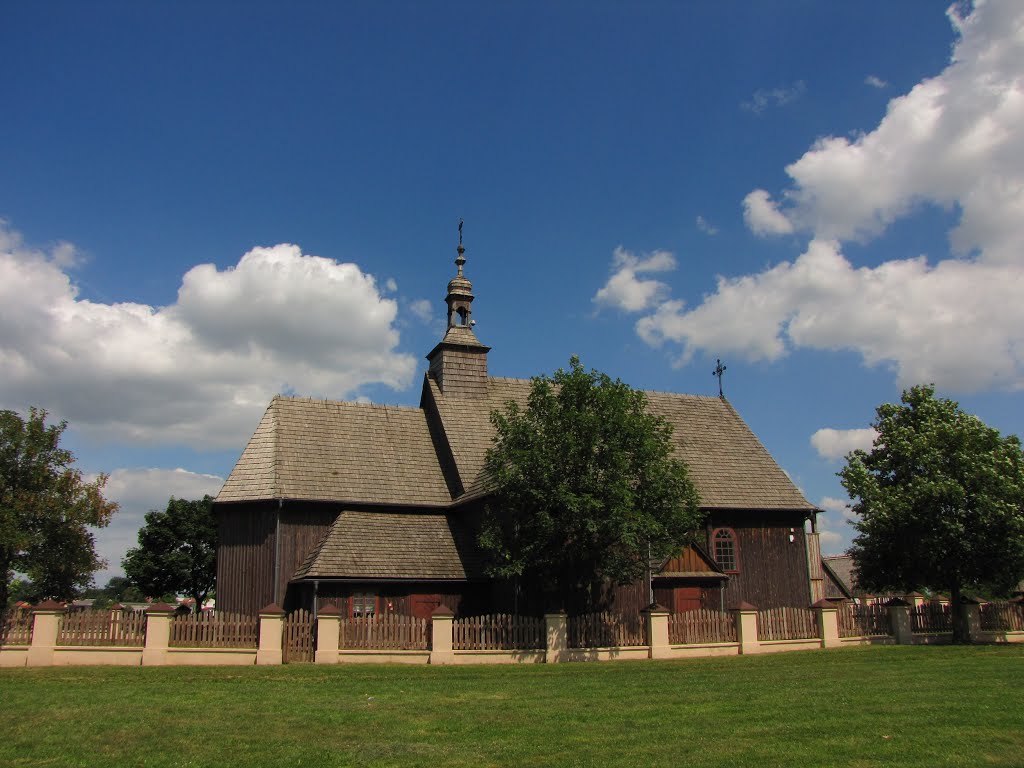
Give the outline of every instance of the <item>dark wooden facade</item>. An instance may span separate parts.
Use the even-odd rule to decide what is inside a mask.
[[[653,579],[654,601],[675,612],[697,608],[727,609],[745,601],[761,608],[810,605],[811,597],[808,549],[804,531],[805,513],[718,511],[710,513],[704,551],[714,554],[710,531],[728,527],[736,536],[738,569],[723,579],[701,554],[690,548],[668,562]],[[223,610],[251,614],[274,601],[288,610],[313,607],[314,586],[292,583],[293,574],[322,539],[341,510],[340,505],[277,501],[223,505],[218,508],[220,541],[217,568],[217,603]],[[381,582],[325,580],[315,586],[316,606],[335,605],[348,613],[353,593],[373,593],[379,597],[380,610],[417,616],[443,603],[461,616],[500,610],[540,614],[547,608],[536,590],[520,587],[518,596],[509,583]],[[610,587],[605,596],[607,607],[620,613],[635,613],[650,604],[649,586],[645,580],[631,585]],[[565,609],[576,612],[580,606],[566,604]]]
[[[275,534],[277,519],[277,502],[250,502],[220,506],[217,510],[219,543],[217,557],[216,601],[218,609],[250,615],[274,601]]]
[[[727,527],[736,533],[738,565],[737,572],[729,574],[728,582],[724,582],[720,607],[731,608],[744,601],[763,609],[784,606],[806,607],[812,603],[805,528],[806,512],[773,512],[715,511],[710,515],[708,527],[708,552],[714,553],[709,531]]]
[[[286,501],[221,504],[217,507],[219,539],[217,566],[217,606],[223,610],[251,615],[273,602],[288,611],[312,608],[315,594],[318,609],[331,604],[344,610],[351,609],[351,594],[370,592],[378,595],[380,610],[416,616],[443,604],[456,611],[485,612],[490,586],[471,582],[402,582],[346,580],[324,580],[317,583],[294,583],[291,577],[325,536],[332,523],[343,510],[340,504]],[[374,509],[370,506],[346,504],[343,509]]]

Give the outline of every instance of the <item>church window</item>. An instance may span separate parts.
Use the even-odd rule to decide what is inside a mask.
[[[735,532],[727,527],[714,530],[712,537],[716,563],[726,572],[738,573],[738,550]]]
[[[372,593],[359,592],[352,595],[352,613],[353,617],[369,617],[375,615],[376,611],[376,596]]]

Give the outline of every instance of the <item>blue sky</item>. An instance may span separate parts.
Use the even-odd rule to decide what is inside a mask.
[[[949,10],[936,3],[347,3],[7,3],[0,26],[0,343],[0,408],[43,407],[71,424],[67,441],[86,471],[111,473],[109,492],[123,510],[98,540],[113,572],[148,508],[218,489],[275,392],[417,405],[425,354],[441,336],[444,295],[462,217],[478,336],[489,345],[492,375],[525,377],[566,365],[570,354],[639,388],[715,395],[714,362],[724,360],[726,395],[810,500],[823,507],[824,548],[838,553],[850,542],[836,473],[846,450],[865,443],[875,407],[913,383],[928,382],[1005,433],[1024,433],[1024,56],[1024,6],[990,0]]]

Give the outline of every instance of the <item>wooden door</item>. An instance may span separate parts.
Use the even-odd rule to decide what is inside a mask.
[[[413,595],[411,599],[412,613],[415,616],[422,619],[430,620],[432,613],[441,603],[441,594],[431,594],[429,595]]]
[[[674,612],[679,613],[694,610],[698,610],[702,608],[702,591],[700,587],[676,587],[674,590]]]

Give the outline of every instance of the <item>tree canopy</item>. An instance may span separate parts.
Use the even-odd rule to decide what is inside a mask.
[[[505,412],[495,411],[490,418],[496,429],[495,443],[486,455],[486,471],[495,489],[485,508],[479,542],[489,557],[488,573],[501,577],[530,577],[537,580],[552,599],[562,599],[569,592],[587,591],[594,603],[593,586],[605,579],[621,584],[631,583],[645,575],[651,559],[663,559],[680,552],[702,523],[699,498],[685,464],[673,454],[670,423],[648,412],[645,394],[594,370],[586,372],[577,357],[572,357],[569,370],[560,369],[551,377],[533,378],[526,408],[508,402]]]
[[[1024,576],[1024,458],[1017,436],[1002,436],[975,416],[964,413],[955,401],[936,397],[932,386],[916,386],[902,393],[901,404],[879,405],[873,426],[879,434],[871,451],[856,450],[847,457],[847,466],[839,473],[858,517],[854,525],[858,533],[851,549],[860,586],[872,591],[928,589],[950,593],[955,605],[966,588],[1007,594]]]
[[[145,515],[145,523],[138,533],[139,546],[128,551],[122,563],[129,581],[146,595],[153,597],[170,593],[187,595],[195,600],[195,610],[200,612],[203,604],[214,589],[216,576],[217,527],[212,511],[212,498],[207,495],[199,500],[170,499],[165,511],[152,510]]]
[[[46,425],[46,410],[31,408],[27,420],[11,409],[0,411],[0,607],[7,606],[9,586],[14,572],[26,573],[31,583],[30,598],[68,600],[90,583],[93,572],[104,565],[96,551],[92,528],[107,526],[118,505],[105,499],[102,492],[108,477],[101,475],[89,483],[74,465],[75,459],[71,452],[59,446],[67,422]]]

